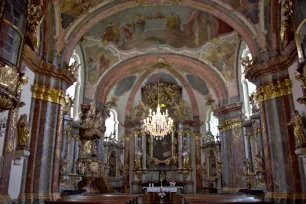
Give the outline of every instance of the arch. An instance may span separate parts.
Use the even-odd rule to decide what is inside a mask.
[[[191,88],[185,79],[176,71],[172,69],[168,69],[168,71],[180,81],[183,85],[183,86],[186,90],[191,102],[193,112],[193,116],[199,116],[199,110],[198,106],[197,101],[193,92]],[[141,85],[144,81],[152,72],[152,70],[147,70],[137,81],[133,87],[133,88],[129,96],[128,101],[126,107],[125,117],[130,117],[131,115],[132,109],[132,105],[136,94]]]
[[[131,8],[138,6],[136,2],[130,1],[125,2],[115,3],[111,4],[113,5],[107,4],[100,5],[100,8],[92,11],[90,16],[83,15],[73,24],[63,40],[68,43],[67,44],[63,51],[63,55],[64,57],[62,63],[67,62],[68,61],[75,46],[79,41],[84,34],[88,31],[95,25],[99,22],[112,15],[123,10]],[[258,55],[258,47],[256,42],[253,36],[257,36],[255,30],[247,26],[246,25],[248,21],[244,16],[242,16],[237,12],[233,14],[232,12],[227,9],[220,7],[220,5],[209,5],[208,3],[200,2],[193,0],[184,0],[181,5],[197,9],[208,13],[220,19],[226,23],[239,33],[242,38],[248,45],[252,54],[254,57]],[[95,14],[96,16],[90,17]]]
[[[99,84],[97,88],[95,96],[95,100],[104,103],[108,94],[111,90],[113,86],[118,83],[119,80],[126,76],[132,75],[134,73],[142,71],[147,68],[151,64],[161,57],[162,57],[170,63],[178,65],[180,66],[176,68],[189,73],[193,73],[199,76],[204,80],[208,87],[212,88],[216,95],[218,101],[222,102],[223,100],[228,98],[228,91],[225,83],[215,70],[211,69],[211,68],[201,61],[186,56],[171,54],[165,55],[143,55],[132,58],[121,63],[116,66],[106,74]]]

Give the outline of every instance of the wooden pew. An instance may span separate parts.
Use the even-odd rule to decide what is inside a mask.
[[[206,203],[220,203],[224,204],[225,203],[229,204],[236,203],[242,204],[257,203],[274,203],[272,202],[265,202],[262,200],[257,198],[251,197],[245,195],[229,194],[223,194],[225,195],[219,194],[211,195],[207,194],[209,195],[183,195],[182,194],[183,198],[181,201],[181,203],[195,204]]]
[[[45,201],[45,203],[50,204],[56,204],[61,203],[65,204],[74,203],[88,203],[97,204],[95,203],[104,204],[117,204],[115,203],[122,204],[138,204],[138,201],[139,195],[121,194],[103,194],[99,195],[90,195],[82,196],[68,197],[60,199],[56,201]]]

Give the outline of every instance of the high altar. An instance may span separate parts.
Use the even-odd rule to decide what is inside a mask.
[[[206,148],[200,146],[200,135],[199,131],[200,121],[188,120],[188,109],[182,98],[182,88],[176,84],[162,83],[154,83],[145,85],[142,89],[142,101],[139,101],[139,105],[134,108],[134,117],[132,121],[125,124],[125,128],[131,130],[132,134],[126,134],[125,139],[126,148],[125,157],[125,166],[129,166],[130,191],[133,193],[142,193],[156,190],[162,184],[166,189],[170,182],[174,181],[178,187],[175,192],[182,193],[194,193],[196,188],[194,181],[198,173],[205,176],[203,165],[201,165],[201,158],[200,154],[201,148]],[[162,112],[168,111],[170,116],[174,121],[174,125],[171,133],[161,138],[155,138],[147,133],[142,122],[147,116],[150,109],[155,110],[157,105],[157,100],[158,94]],[[220,156],[217,148],[210,146],[211,151],[216,154],[213,154],[215,165],[210,167],[215,169],[215,173],[208,182],[214,182],[214,186],[221,185],[217,181],[219,177],[216,169]],[[156,188],[149,187],[150,184]],[[157,91],[159,85],[159,95]],[[203,176],[203,182],[206,182]],[[162,173],[164,178],[161,178]]]

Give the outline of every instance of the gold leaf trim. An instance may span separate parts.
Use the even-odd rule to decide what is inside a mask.
[[[34,84],[31,88],[32,94],[32,98],[47,101],[53,103],[62,104],[60,105],[65,105],[65,92],[62,90],[54,89],[43,85]]]
[[[232,119],[230,120],[226,120],[220,123],[220,125],[218,127],[220,132],[227,131],[225,130],[230,130],[240,128],[242,127],[242,121],[239,119]]]
[[[254,99],[259,103],[275,98],[280,97],[291,94],[292,92],[292,85],[291,80],[287,78],[287,79],[276,81],[278,82],[271,82],[271,83],[260,86],[256,89],[256,91],[253,95]]]

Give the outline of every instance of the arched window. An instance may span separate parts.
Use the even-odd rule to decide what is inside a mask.
[[[243,95],[243,99],[242,97],[244,109],[246,119],[247,118],[251,118],[250,117],[252,114],[251,108],[252,109],[249,98],[254,91],[256,90],[256,86],[252,83],[248,81],[245,77],[245,70],[246,68],[241,64],[241,80]],[[243,51],[241,55],[242,58],[249,57],[250,61],[252,58],[252,56],[250,52],[248,47],[246,47]]]
[[[76,73],[77,79],[66,91],[69,96],[72,97],[73,103],[71,109],[71,117],[73,118],[78,115],[78,114],[80,111],[80,104],[82,103],[83,97],[83,85],[84,87],[83,80],[84,60],[80,46],[76,46],[75,50],[74,50],[71,58],[69,62],[69,66],[75,62],[76,61],[79,66]]]
[[[209,118],[207,122],[207,124],[206,131],[211,133],[214,137],[215,142],[216,140],[216,136],[220,135],[219,134],[219,130],[218,128],[219,122],[218,120],[214,115],[212,111],[209,114]]]
[[[110,117],[105,120],[105,122],[106,130],[104,135],[105,139],[105,141],[114,140],[118,140],[118,118],[116,110],[112,109],[110,109]]]

